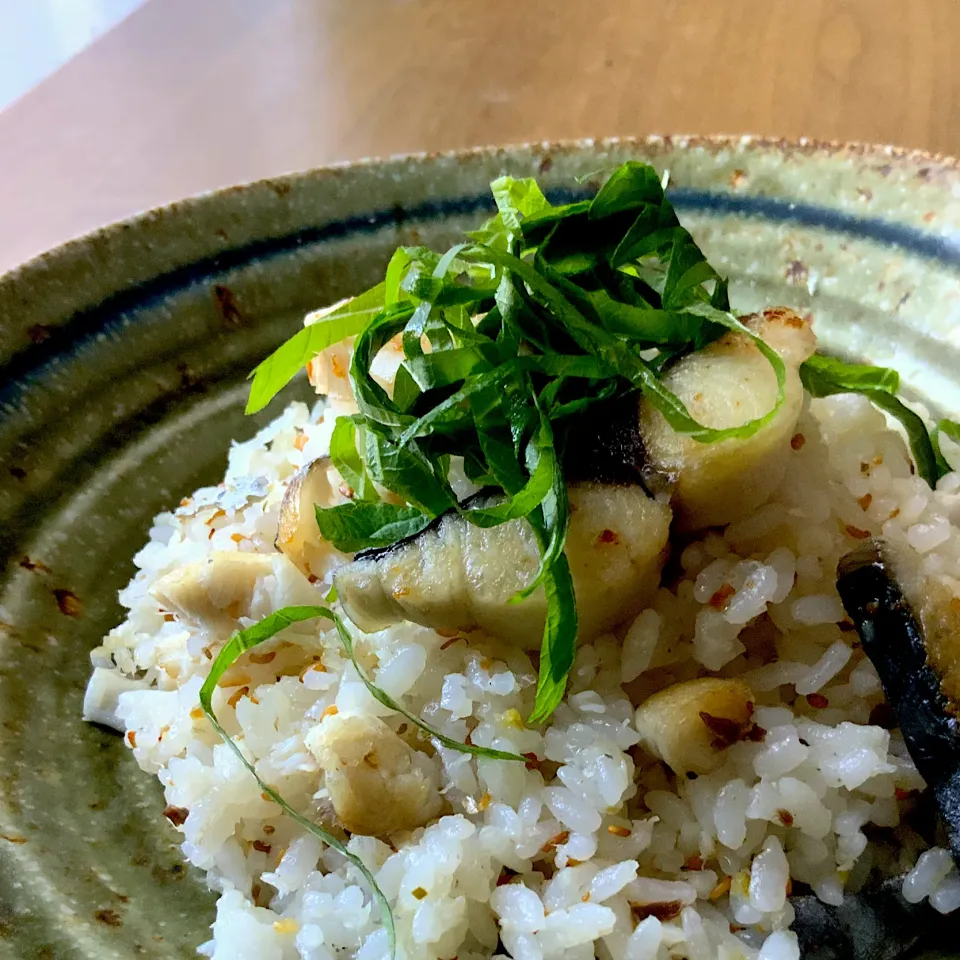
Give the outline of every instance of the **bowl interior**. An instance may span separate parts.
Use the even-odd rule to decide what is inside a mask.
[[[447,244],[488,213],[487,182],[501,172],[538,177],[561,199],[591,190],[577,178],[634,156],[670,170],[676,206],[714,264],[732,278],[731,298],[739,311],[779,303],[813,314],[820,342],[830,351],[897,367],[917,398],[946,413],[960,414],[960,174],[951,162],[876,150],[725,141],[656,141],[527,148],[361,165],[251,185],[173,206],[57,250],[0,280],[0,685],[0,958],[189,957],[207,936],[215,902],[198,873],[182,865],[156,779],[141,773],[118,737],[79,720],[91,649],[123,615],[115,596],[133,572],[132,557],[145,540],[152,516],[221,476],[231,438],[246,438],[282,407],[281,399],[256,418],[243,417],[247,373],[271,348],[295,330],[305,311],[371,285],[398,244]],[[305,395],[305,383],[293,384],[285,396]]]

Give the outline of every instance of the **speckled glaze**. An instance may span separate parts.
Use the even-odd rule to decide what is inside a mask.
[[[590,190],[578,178],[634,157],[669,170],[676,206],[717,267],[731,276],[733,304],[740,310],[781,303],[813,314],[822,345],[843,355],[896,366],[915,395],[948,414],[960,414],[960,173],[955,160],[876,147],[734,139],[657,138],[648,140],[529,146],[355,164],[250,184],[175,204],[74,241],[0,278],[0,925],[0,958],[64,960],[189,957],[208,935],[213,899],[198,874],[182,866],[156,780],[141,773],[118,737],[79,720],[89,651],[122,616],[115,595],[134,570],[130,559],[145,539],[152,515],[221,474],[230,438],[246,438],[282,405],[280,400],[258,420],[242,417],[246,372],[296,327],[305,311],[370,285],[398,243],[446,244],[488,211],[487,182],[501,173],[538,177],[560,198]]]

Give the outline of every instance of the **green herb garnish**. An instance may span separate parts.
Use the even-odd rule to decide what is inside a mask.
[[[385,284],[380,284],[325,314],[315,323],[305,327],[260,363],[251,374],[253,380],[245,412],[251,414],[263,409],[282,387],[324,349],[359,333],[383,307]]]
[[[947,419],[941,419],[937,424],[937,432],[945,434],[953,441],[960,443],[960,423]]]
[[[874,366],[847,363],[832,357],[814,355],[802,364],[799,371],[802,383],[812,397],[823,397],[840,393],[858,393],[868,398],[876,406],[899,421],[905,430],[918,473],[932,488],[950,469],[941,455],[935,436],[931,436],[922,418],[908,407],[896,396],[900,387],[899,375],[893,369]],[[939,423],[938,428],[949,435],[954,424],[946,420]]]
[[[938,421],[931,437],[938,469],[938,476],[943,476],[953,471],[951,467],[942,454],[939,439],[942,433],[955,442],[960,444],[960,423],[945,418]]]
[[[418,509],[383,502],[369,503],[353,501],[330,508],[316,507],[316,517],[321,536],[326,540],[336,545],[337,549],[346,552],[354,552],[372,547],[383,547],[394,543],[398,540],[421,532],[431,520]]]
[[[360,415],[338,420],[331,447],[332,460],[356,495],[352,503],[316,510],[323,538],[347,553],[382,546],[416,533],[441,514],[455,510],[469,522],[485,527],[525,517],[538,539],[542,558],[535,576],[515,602],[543,587],[548,606],[533,721],[545,720],[561,700],[574,656],[577,622],[573,585],[564,551],[569,514],[561,457],[570,423],[594,405],[639,391],[676,430],[703,442],[748,437],[771,421],[783,401],[787,371],[778,354],[730,313],[726,283],[707,262],[665,196],[660,176],[648,165],[631,161],[616,169],[593,199],[553,207],[533,179],[500,178],[491,185],[498,214],[443,255],[418,247],[402,248],[393,255],[384,282],[298,334],[255,370],[249,409],[259,409],[322,347],[354,335],[350,378]],[[779,388],[775,405],[766,414],[736,428],[712,429],[696,421],[663,381],[664,366],[721,336],[728,329],[749,336],[773,367]],[[449,480],[450,460],[461,456],[468,478],[501,494],[499,502],[478,507],[458,503]],[[372,362],[390,339],[400,336],[404,355],[391,396],[371,376]],[[404,501],[402,506],[379,502],[374,483]]]

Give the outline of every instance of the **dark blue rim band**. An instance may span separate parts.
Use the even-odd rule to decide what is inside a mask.
[[[925,233],[913,227],[875,218],[863,217],[837,210],[804,203],[763,196],[739,196],[679,188],[670,192],[670,198],[678,209],[724,215],[738,214],[744,217],[778,223],[791,223],[810,228],[817,228],[848,235],[856,239],[872,241],[884,246],[896,247],[925,259],[933,259],[949,266],[960,267],[960,232],[947,236]]]

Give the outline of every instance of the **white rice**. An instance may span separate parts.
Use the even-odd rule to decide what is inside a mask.
[[[868,533],[916,549],[925,571],[959,592],[960,542],[957,529],[960,477],[952,473],[932,492],[911,471],[904,441],[862,397],[844,396],[808,403],[797,430],[803,435],[775,500],[721,534],[712,530],[683,550],[679,575],[631,625],[578,650],[568,697],[545,728],[527,728],[536,674],[528,654],[487,641],[453,641],[421,626],[402,625],[359,640],[379,684],[448,736],[540,757],[539,769],[468,756],[440,747],[423,757],[442,785],[446,809],[436,821],[393,842],[353,835],[348,847],[373,870],[396,918],[399,957],[471,960],[504,951],[517,960],[715,958],[798,960],[789,885],[806,884],[830,904],[864,882],[872,867],[888,875],[909,871],[903,895],[947,912],[960,906],[960,878],[946,849],[929,848],[900,820],[922,783],[898,733],[869,723],[882,695],[876,674],[847,628],[834,582],[837,560]],[[120,596],[130,615],[93,654],[97,672],[88,697],[89,714],[120,721],[140,766],[161,778],[169,805],[190,812],[180,827],[185,858],[206,872],[220,896],[212,936],[199,951],[218,960],[326,960],[346,954],[366,960],[385,960],[389,950],[377,909],[356,870],[284,817],[218,737],[198,710],[198,690],[222,635],[190,627],[160,610],[149,586],[172,569],[220,550],[271,553],[284,485],[300,466],[325,453],[334,417],[295,403],[253,440],[232,447],[224,484],[196,492],[175,511],[159,515],[136,561],[139,571]],[[239,665],[244,677],[218,691],[214,709],[263,777],[299,810],[317,811],[327,794],[308,737],[331,711],[380,715],[395,731],[403,721],[371,698],[325,628],[307,622],[282,633],[273,663]],[[634,706],[661,686],[711,673],[742,678],[753,691],[765,740],[730,746],[721,769],[695,778],[676,777],[638,747]],[[326,585],[312,585],[288,563],[278,561],[256,586],[243,626],[287,603],[318,603]],[[725,585],[735,590],[721,610],[710,602]],[[312,666],[317,636],[322,642],[322,670]],[[864,831],[871,823],[887,837],[869,842]]]

